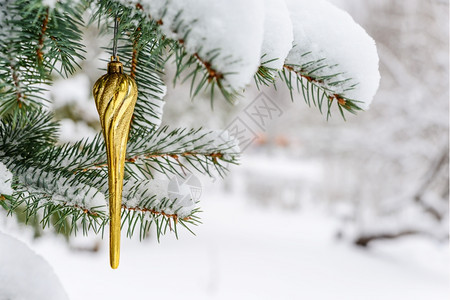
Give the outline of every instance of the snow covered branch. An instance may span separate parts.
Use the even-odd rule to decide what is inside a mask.
[[[0,174],[4,176],[1,183],[1,194],[8,196],[1,204],[11,212],[24,205],[33,208],[26,211],[28,219],[43,211],[44,227],[51,224],[51,216],[56,214],[64,219],[71,217],[73,221],[68,225],[61,221],[57,226],[69,226],[71,231],[81,224],[84,232],[91,228],[98,232],[107,222],[107,166],[103,140],[99,134],[91,141],[81,141],[72,145],[55,146],[57,126],[51,119],[51,114],[35,111],[29,111],[10,116],[0,125]],[[156,178],[152,171],[169,176],[177,175],[182,176],[191,170],[212,176],[217,173],[223,177],[227,169],[226,163],[236,163],[239,153],[236,140],[228,136],[226,132],[178,129],[170,131],[167,126],[156,131],[143,128],[133,131],[129,143],[123,194],[123,205],[127,218],[131,218],[134,229],[137,221],[145,228],[139,232],[148,232],[150,224],[154,223],[160,233],[162,223],[166,224],[170,218],[185,227],[187,222],[196,224],[196,203],[169,197],[168,192],[169,179]]]

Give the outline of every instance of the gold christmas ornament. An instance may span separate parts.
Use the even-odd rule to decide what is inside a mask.
[[[130,125],[137,97],[137,86],[135,80],[131,77],[123,73],[123,66],[118,57],[114,55],[108,65],[108,69],[107,74],[98,79],[93,88],[93,95],[95,99],[97,109],[100,117],[100,121],[106,146],[108,167],[109,201],[110,225],[110,264],[113,269],[118,268],[120,253],[120,238],[121,216],[122,195],[125,159],[126,155],[126,150]]]

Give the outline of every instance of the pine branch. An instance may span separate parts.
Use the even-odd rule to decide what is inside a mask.
[[[66,1],[57,3],[54,10],[42,5],[41,0],[27,1],[21,0],[13,1],[8,0],[0,6],[8,12],[2,19],[0,26],[0,117],[16,109],[42,106],[47,100],[42,97],[46,84],[49,84],[51,72],[55,70],[60,73],[66,75],[73,73],[77,64],[76,59],[82,59],[83,46],[81,42],[81,32],[78,27],[82,26],[81,18],[82,6]],[[60,64],[59,68],[55,67]]]
[[[300,65],[285,64],[283,70],[279,71],[280,79],[285,83],[289,90],[292,98],[295,88],[299,93],[301,92],[307,104],[311,107],[311,103],[319,108],[321,113],[325,107],[327,114],[327,118],[331,116],[331,110],[333,102],[336,102],[341,115],[345,120],[344,110],[354,114],[362,109],[358,105],[360,101],[348,98],[345,94],[354,89],[358,84],[351,78],[346,77],[344,73],[334,72],[337,65],[331,65],[327,64],[327,60],[324,58],[319,60],[313,59]],[[311,53],[303,53],[303,58],[307,60]]]
[[[212,67],[214,60],[220,54],[220,49],[216,49],[208,53],[209,59],[203,59],[198,53],[190,54],[187,52],[184,46],[184,40],[181,39],[177,41],[173,41],[169,52],[171,53],[168,60],[173,56],[176,67],[176,73],[174,77],[174,85],[180,79],[182,78],[182,82],[191,81],[190,92],[191,99],[197,96],[202,92],[209,91],[212,107],[215,90],[217,88],[227,101],[234,104],[239,94],[237,91],[225,88],[222,82],[223,79],[227,74],[219,72]]]
[[[74,205],[69,203],[52,201],[52,197],[44,192],[41,193],[36,190],[30,190],[29,187],[17,184],[14,186],[15,192],[13,195],[1,195],[0,200],[0,206],[7,211],[9,215],[16,214],[22,214],[26,225],[38,218],[42,228],[53,228],[58,232],[64,232],[76,235],[80,229],[85,236],[91,231],[97,234],[101,233],[103,235],[105,228],[109,222],[109,217],[104,211],[104,207],[98,211],[99,207],[89,209],[79,205]],[[178,238],[177,226],[179,224],[193,234],[190,225],[198,225],[200,221],[197,215],[200,211],[195,208],[190,215],[181,218],[176,214],[168,214],[161,211],[157,211],[147,207],[147,201],[135,206],[131,206],[123,205],[122,216],[122,226],[126,228],[128,237],[132,237],[138,229],[140,239],[145,238],[153,226],[155,228],[158,240],[163,233],[174,232]]]
[[[256,85],[258,89],[259,90],[262,85],[267,86],[272,85],[272,83],[274,87],[276,87],[275,82],[275,75],[277,74],[277,70],[273,68],[268,67],[267,65],[276,60],[276,59],[265,60],[266,54],[264,54],[261,58],[262,62],[254,76],[254,80]]]
[[[165,54],[167,56],[162,60],[163,64],[173,58],[177,69],[174,79],[174,83],[181,79],[184,81],[191,80],[190,96],[195,97],[204,91],[208,91],[210,95],[212,104],[215,91],[217,88],[227,100],[234,103],[239,92],[226,87],[223,83],[224,76],[228,75],[213,68],[214,61],[220,53],[220,49],[216,49],[207,53],[205,58],[200,56],[199,51],[192,53],[187,53],[184,43],[190,33],[187,31],[182,39],[171,39],[161,33],[160,28],[163,23],[161,19],[155,19],[139,4],[126,6],[114,1],[101,1],[97,3],[97,10],[94,12],[92,20],[96,19],[100,20],[102,16],[107,15],[113,18],[117,15],[121,15],[123,19],[130,19],[137,20],[136,24],[120,25],[119,31],[123,32],[127,31],[136,36],[136,31],[142,31],[141,37],[147,37],[149,33],[154,44],[152,48],[152,54],[156,53]],[[175,17],[173,31],[177,32],[186,25],[182,19],[182,11]],[[126,53],[133,53],[133,47],[127,46],[132,49]],[[149,28],[146,35],[144,32],[145,27]],[[148,51],[139,51],[139,56],[143,53]],[[133,39],[132,46],[135,39]]]
[[[43,64],[42,63],[44,59],[43,46],[44,48],[44,37],[46,32],[49,19],[49,8],[47,8],[45,15],[43,19],[41,30],[41,32],[39,36],[38,46],[36,50],[39,64]]]
[[[12,213],[26,205],[26,219],[38,217],[43,226],[51,226],[50,221],[55,215],[71,222],[59,222],[58,226],[66,226],[65,231],[76,231],[80,223],[84,232],[92,228],[97,232],[107,223],[106,202],[108,191],[105,149],[102,137],[98,135],[91,141],[84,140],[73,144],[55,145],[57,134],[57,123],[51,120],[51,114],[33,110],[18,110],[2,119],[0,126],[0,160],[14,175],[14,194],[2,201],[10,203],[5,208]],[[165,127],[156,131],[143,128],[136,131],[129,141],[123,196],[124,218],[133,225],[128,229],[131,234],[139,223],[141,237],[145,236],[151,224],[155,224],[159,235],[178,222],[185,228],[189,224],[198,224],[198,219],[194,215],[198,210],[193,207],[187,207],[176,199],[170,199],[165,193],[169,180],[156,179],[149,170],[154,170],[167,175],[176,174],[182,176],[186,170],[192,169],[211,176],[216,170],[222,177],[226,171],[226,163],[236,163],[237,155],[236,141],[231,139],[220,140],[221,133],[202,130],[192,130],[178,129],[170,131]],[[149,180],[140,178],[139,173],[155,179]]]
[[[85,53],[84,46],[81,42],[82,40],[82,33],[80,29],[84,26],[82,15],[85,9],[85,5],[75,3],[72,1],[64,1],[56,3],[55,9],[50,10],[48,25],[48,29],[44,32],[48,38],[44,58],[46,61],[46,66],[49,72],[55,71],[65,78],[71,75],[80,67],[77,60],[84,60],[83,54]],[[58,62],[60,66],[58,69]]]
[[[84,235],[91,229],[96,233],[102,232],[109,221],[109,217],[106,212],[106,203],[104,193],[106,194],[107,184],[102,185],[103,191],[99,191],[93,187],[75,182],[75,177],[65,176],[56,177],[56,173],[42,170],[26,168],[15,168],[14,164],[6,162],[7,166],[18,174],[13,185],[15,192],[10,196],[3,195],[2,206],[7,210],[9,214],[24,211],[26,223],[33,219],[38,218],[43,228],[52,226],[57,230],[76,234],[80,225]],[[161,198],[151,192],[152,188],[149,181],[132,182],[125,182],[123,197],[123,223],[127,222],[134,225],[128,227],[128,236],[132,236],[138,224],[141,239],[150,231],[150,225],[154,224],[159,235],[168,231],[161,226],[173,220],[176,224],[181,219],[184,228],[187,223],[196,225],[199,219],[195,215],[199,209],[187,210],[182,206],[177,199]],[[53,219],[60,220],[56,223],[51,223]],[[154,180],[150,183],[154,186]],[[95,202],[91,200],[97,198]]]
[[[301,93],[305,101],[309,106],[313,105],[319,108],[321,114],[326,109],[328,119],[331,115],[331,111],[333,102],[337,103],[338,109],[345,120],[344,110],[354,114],[362,109],[358,105],[359,101],[345,97],[346,92],[353,90],[358,85],[352,79],[347,77],[342,73],[338,73],[332,72],[338,65],[328,65],[326,59],[313,60],[314,59],[300,65],[284,64],[283,69],[278,71],[278,76],[290,91],[291,100],[293,97],[293,91]],[[276,89],[276,76],[277,70],[266,67],[265,65],[271,61],[265,61],[260,66],[254,77],[255,82],[258,89],[262,86],[268,86],[273,85]],[[309,52],[302,55],[306,59],[312,54]]]
[[[127,7],[111,1],[102,1],[97,4],[90,22],[97,20],[107,23],[119,15],[122,20],[133,20],[133,22],[119,22],[119,47],[118,52],[125,71],[135,78],[138,86],[138,99],[135,108],[132,124],[133,128],[138,128],[144,126],[154,130],[160,126],[162,115],[162,109],[164,105],[163,97],[165,93],[165,86],[161,78],[163,72],[165,61],[163,57],[168,41],[164,38],[155,21],[151,20],[139,9],[135,7]],[[108,52],[112,52],[110,47]]]
[[[105,168],[106,164],[105,146],[102,138],[98,134],[92,142],[80,141],[72,145],[54,146],[56,138],[57,124],[51,120],[51,115],[40,111],[33,111],[25,112],[19,111],[13,115],[6,117],[0,125],[0,159],[13,159],[20,156],[26,163],[30,163],[29,167],[37,167],[44,171],[63,172],[78,176],[73,180],[88,184],[101,175],[90,171],[97,171]],[[178,166],[187,169],[191,168],[198,169],[201,173],[213,176],[212,167],[222,174],[226,171],[225,163],[236,163],[239,153],[235,140],[222,136],[222,132],[207,131],[200,129],[195,130],[177,129],[170,131],[168,127],[164,127],[156,131],[150,131],[144,128],[137,130],[128,142],[127,165],[155,164],[160,167],[152,166],[152,169],[159,171],[164,174]],[[182,163],[183,158],[186,163]]]

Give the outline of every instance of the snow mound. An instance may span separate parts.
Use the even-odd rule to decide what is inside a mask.
[[[60,282],[50,265],[40,256],[35,253],[23,243],[7,235],[0,232],[0,299],[23,300],[64,300],[69,299]]]

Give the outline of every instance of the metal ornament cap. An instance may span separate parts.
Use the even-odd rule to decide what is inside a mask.
[[[117,268],[119,264],[120,252],[120,238],[121,216],[122,197],[124,170],[128,137],[131,121],[137,99],[137,86],[135,80],[130,76],[123,73],[123,66],[117,57],[111,57],[111,62],[108,63],[108,73],[97,80],[93,88],[93,94],[99,115],[107,152],[108,172],[109,198],[110,228],[110,264],[113,269]]]

